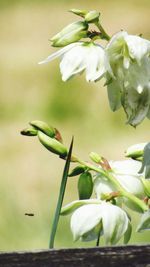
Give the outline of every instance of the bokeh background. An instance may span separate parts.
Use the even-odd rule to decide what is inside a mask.
[[[47,248],[53,215],[57,199],[64,162],[44,149],[35,138],[24,137],[20,135],[20,130],[26,127],[29,121],[37,119],[45,121],[59,129],[63,136],[65,143],[68,147],[73,134],[75,138],[74,147],[74,153],[87,161],[89,152],[95,151],[109,159],[122,159],[126,148],[132,144],[150,140],[150,121],[146,120],[135,129],[125,124],[125,114],[120,110],[115,113],[111,112],[109,107],[106,90],[101,82],[87,84],[83,75],[78,76],[66,83],[62,82],[58,65],[60,61],[56,60],[49,64],[40,66],[36,64],[57,49],[50,47],[49,39],[66,25],[78,18],[66,11],[72,8],[91,9],[98,9],[101,13],[101,18],[106,29],[111,34],[123,29],[133,34],[143,33],[144,38],[150,38],[149,25],[150,0],[113,1],[105,0],[83,1],[63,0],[59,1],[45,0],[0,0],[0,131],[0,250],[13,250]],[[79,242],[73,243],[69,225],[69,217],[61,217],[55,244],[57,248],[66,247],[93,246],[94,243],[83,244]],[[77,199],[76,178],[69,178],[64,203]],[[150,234],[148,232],[141,234],[134,233],[130,243],[148,243],[150,239]],[[26,212],[32,212],[36,215],[32,217],[24,216]],[[134,215],[134,224],[136,225],[139,217]]]

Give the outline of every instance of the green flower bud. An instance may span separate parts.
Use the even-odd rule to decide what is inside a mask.
[[[98,156],[100,155],[94,152],[91,152],[89,156],[90,156],[91,160],[93,160],[93,162],[98,163],[98,164],[102,162],[102,157]]]
[[[145,194],[150,198],[150,179],[145,179],[143,178],[141,179],[144,187]]]
[[[79,198],[80,200],[85,199],[89,199],[91,197],[93,190],[93,185],[92,176],[89,172],[85,172],[81,174],[78,181],[78,190]]]
[[[77,42],[78,41],[82,38],[87,37],[87,33],[88,25],[85,21],[79,21],[68,25],[62,31],[57,34],[51,39],[52,43],[52,46],[57,47],[62,47],[67,45],[71,43]]]
[[[71,177],[76,176],[84,172],[85,172],[86,168],[87,167],[82,166],[78,166],[74,168],[68,176]]]
[[[89,11],[85,16],[85,21],[89,23],[98,22],[99,21],[100,13],[94,10],[93,11]]]
[[[70,9],[69,11],[76,15],[77,15],[84,18],[85,16],[88,12],[89,11],[84,10],[74,9]]]
[[[129,147],[125,152],[125,156],[128,157],[135,159],[141,158],[143,156],[144,150],[145,147],[147,143],[139,143],[141,144],[136,144]]]
[[[34,127],[31,127],[24,129],[20,132],[22,135],[29,136],[36,136],[38,132],[37,129],[34,128]]]
[[[56,132],[56,129],[50,126],[44,122],[42,121],[35,120],[35,121],[30,122],[30,125],[37,129],[38,130],[42,131],[42,132],[51,137],[54,137]]]
[[[58,155],[64,158],[65,157],[67,156],[67,148],[61,143],[55,139],[48,136],[47,135],[40,131],[38,131],[38,136],[39,140],[47,149],[53,153]]]

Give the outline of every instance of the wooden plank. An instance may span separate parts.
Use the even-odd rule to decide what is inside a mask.
[[[150,245],[145,245],[143,246],[125,246],[109,247],[89,248],[67,249],[52,250],[48,250],[28,252],[13,252],[9,253],[1,252],[0,255],[0,267],[150,267]]]

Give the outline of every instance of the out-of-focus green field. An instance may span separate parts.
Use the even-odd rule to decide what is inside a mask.
[[[122,1],[95,1],[56,1],[0,0],[0,121],[0,246],[0,250],[8,250],[42,248],[47,248],[52,220],[57,199],[64,162],[44,149],[35,138],[24,137],[19,134],[20,130],[26,127],[29,121],[37,119],[46,121],[60,130],[64,138],[65,143],[68,147],[73,134],[75,138],[74,153],[87,160],[90,151],[95,151],[109,159],[118,159],[123,158],[124,150],[133,143],[150,141],[150,121],[145,120],[136,130],[130,126],[125,125],[125,116],[123,112],[111,113],[108,103],[106,88],[103,87],[103,82],[87,84],[83,76],[78,76],[66,83],[62,83],[57,60],[49,64],[39,66],[37,63],[56,50],[51,48],[48,40],[64,26],[72,22],[76,18],[66,11],[72,8],[96,9],[100,11],[103,23],[110,35],[122,29],[134,34],[142,33],[145,38],[150,38],[149,21],[150,0]],[[56,239],[56,247],[66,247],[93,246],[93,243],[85,244],[73,243],[69,225],[69,218],[63,217],[60,222]],[[65,199],[65,203],[77,199],[76,178],[69,178]],[[150,236],[148,232],[143,234],[134,234],[131,243],[149,243]],[[35,217],[28,217],[23,214],[34,212]],[[135,226],[139,217],[134,217]]]

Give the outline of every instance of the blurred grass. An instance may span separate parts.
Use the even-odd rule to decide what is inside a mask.
[[[150,4],[149,0],[125,1],[85,1],[69,1],[61,1],[19,0],[13,1],[0,0],[0,32],[1,36],[0,49],[0,124],[1,128],[0,135],[0,154],[1,168],[0,191],[0,250],[43,248],[48,248],[49,233],[57,197],[64,162],[41,147],[36,138],[27,138],[20,136],[19,131],[26,126],[28,122],[34,119],[44,120],[57,127],[62,133],[65,143],[69,145],[72,135],[75,135],[74,153],[87,160],[90,151],[95,151],[110,159],[118,159],[123,158],[123,151],[132,144],[150,140],[149,128],[150,122],[145,120],[136,130],[125,124],[125,116],[122,110],[112,114],[108,105],[107,94],[102,82],[87,84],[83,75],[75,78],[64,84],[61,80],[57,60],[47,65],[38,66],[37,62],[56,50],[51,48],[48,39],[63,27],[74,20],[74,16],[66,11],[73,7],[78,8],[97,9],[101,11],[103,23],[111,34],[121,29],[126,30],[133,34],[142,33],[145,38],[149,38],[149,12]],[[69,227],[69,218],[63,217],[60,221],[56,242],[56,247],[70,247],[83,246],[83,243],[73,243]],[[76,179],[71,178],[68,183],[65,201],[66,203],[77,198]],[[134,234],[131,243],[144,243],[149,242],[150,236],[148,232],[143,234]],[[23,216],[27,212],[35,213],[34,217]],[[134,215],[134,220],[136,225],[138,217]],[[91,247],[94,243],[84,244]]]

